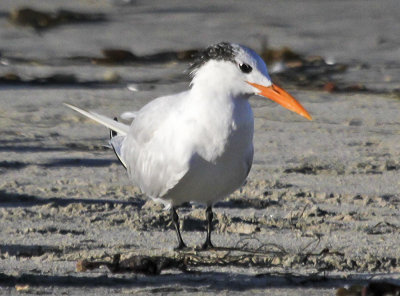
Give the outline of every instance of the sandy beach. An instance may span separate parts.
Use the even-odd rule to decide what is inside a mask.
[[[20,1],[2,0],[0,7],[0,295],[124,295],[129,294],[184,295],[361,295],[361,289],[373,283],[388,282],[400,290],[400,148],[400,55],[398,1],[267,1],[229,2],[129,1],[118,0],[98,1]],[[187,72],[191,52],[221,41],[230,41],[247,45],[267,57],[266,48],[274,49],[269,67],[272,77],[306,107],[313,117],[311,122],[261,98],[253,97],[251,102],[255,116],[255,150],[254,163],[246,184],[226,199],[215,204],[216,221],[213,241],[217,250],[199,252],[196,248],[205,238],[204,205],[190,204],[179,209],[184,239],[192,249],[180,252],[173,251],[177,239],[167,210],[151,201],[129,182],[126,172],[107,145],[109,130],[64,107],[65,102],[112,117],[129,110],[135,111],[156,97],[188,89],[190,80]],[[77,270],[77,262],[111,262],[117,253],[124,260],[136,255],[163,258],[181,263],[177,268],[165,268],[158,276],[131,272],[114,273],[104,266],[90,270]],[[24,14],[17,10],[26,7],[32,10]],[[358,291],[352,294],[346,290],[352,286]]]

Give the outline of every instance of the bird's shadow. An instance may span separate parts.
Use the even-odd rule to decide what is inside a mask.
[[[5,190],[0,190],[0,207],[26,207],[42,205],[49,204],[54,204],[58,206],[67,206],[70,204],[78,203],[89,204],[107,204],[109,203],[113,204],[132,205],[141,208],[145,204],[145,200],[138,198],[131,200],[102,199],[76,198],[60,198],[58,197],[44,198],[33,195],[26,194],[12,193],[8,192]]]
[[[136,275],[122,278],[119,276],[93,274],[90,276],[82,276],[81,274],[71,275],[53,275],[33,274],[11,275],[0,273],[0,286],[7,287],[13,287],[16,285],[25,285],[41,287],[97,288],[100,287],[151,288],[158,289],[167,286],[172,289],[176,286],[178,290],[183,287],[197,289],[207,286],[207,290],[221,291],[227,289],[235,291],[243,291],[257,289],[291,288],[291,289],[308,288],[312,287],[322,289],[336,288],[346,285],[364,285],[368,283],[371,275],[348,277],[333,275],[297,275],[289,272],[285,273],[265,273],[253,275],[231,272],[217,272],[208,271],[204,272],[173,274],[169,273],[153,276]]]

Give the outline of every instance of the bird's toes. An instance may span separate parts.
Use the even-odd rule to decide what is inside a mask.
[[[173,249],[176,251],[180,251],[184,250],[188,248],[186,244],[184,242],[180,242],[178,246]]]
[[[210,242],[212,241],[206,241],[203,245],[202,243],[201,250],[207,250],[214,249],[214,247],[212,243]]]

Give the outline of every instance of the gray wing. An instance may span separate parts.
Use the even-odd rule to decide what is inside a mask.
[[[180,111],[181,96],[186,94],[182,93],[177,95],[159,98],[151,102],[145,106],[137,113],[128,133],[121,146],[120,151],[121,158],[126,165],[131,180],[139,186],[144,193],[153,198],[160,198],[171,188],[175,186],[186,173],[189,168],[189,163],[194,149],[192,144],[182,145],[185,138],[192,138],[187,134],[191,132],[190,124],[184,124],[185,119],[182,114],[178,115]]]

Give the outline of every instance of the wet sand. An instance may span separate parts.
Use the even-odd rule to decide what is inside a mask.
[[[397,59],[400,48],[396,38],[400,23],[395,12],[397,1],[385,1],[376,8],[375,2],[351,1],[334,3],[306,2],[294,9],[287,9],[294,1],[268,3],[253,1],[248,6],[235,2],[224,4],[160,4],[135,2],[123,5],[124,1],[69,1],[63,8],[88,13],[103,13],[106,19],[100,22],[64,24],[44,29],[14,25],[7,20],[8,12],[24,5],[50,11],[60,7],[54,1],[2,1],[0,8],[1,65],[0,76],[9,79],[1,81],[0,136],[0,294],[18,294],[17,288],[28,294],[57,294],[121,295],[129,293],[186,294],[334,295],[337,289],[346,285],[367,285],[369,281],[384,279],[400,285],[399,211],[400,201],[400,108],[398,76],[400,65]],[[150,201],[132,185],[111,150],[107,149],[108,130],[62,106],[66,102],[110,116],[116,116],[127,110],[136,110],[155,97],[187,89],[189,80],[184,72],[189,62],[175,59],[170,60],[103,64],[93,63],[93,57],[101,57],[101,49],[114,47],[129,50],[139,56],[201,48],[222,40],[240,42],[261,51],[262,41],[267,39],[271,47],[287,46],[304,57],[302,64],[272,75],[311,112],[314,120],[310,122],[260,98],[251,99],[256,119],[254,164],[246,185],[226,199],[215,205],[216,221],[213,242],[218,247],[216,251],[198,252],[193,249],[182,252],[173,251],[176,239],[167,211]],[[156,276],[129,273],[115,274],[104,268],[83,272],[76,271],[76,263],[82,259],[111,261],[114,254],[121,254],[122,260],[138,254],[188,260],[187,270],[169,269]],[[178,210],[182,219],[183,237],[190,247],[198,246],[205,238],[204,206],[188,205]],[[311,67],[312,56],[320,56],[324,63]],[[19,80],[10,82],[10,73],[18,76]],[[337,89],[325,87],[331,81]],[[344,64],[339,72],[333,66]]]

